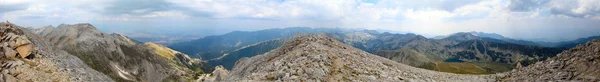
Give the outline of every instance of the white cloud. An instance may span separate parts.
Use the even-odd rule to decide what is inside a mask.
[[[188,18],[189,16],[181,12],[177,11],[162,11],[158,12],[153,12],[149,14],[140,16],[143,18],[147,18],[160,17],[169,17],[184,18]]]
[[[21,4],[31,2],[31,0],[0,0],[0,5],[16,4]]]
[[[413,20],[420,21],[442,21],[442,20],[453,16],[453,14],[449,12],[440,10],[429,10],[415,11],[411,9],[409,9],[404,13],[405,17],[409,18]]]

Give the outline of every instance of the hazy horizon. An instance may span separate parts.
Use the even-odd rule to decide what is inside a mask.
[[[325,1],[319,0],[250,0],[236,1],[214,0],[106,0],[99,1],[93,0],[54,0],[50,1],[28,0],[0,0],[0,20],[14,23],[21,26],[38,28],[43,26],[52,25],[56,27],[60,24],[90,23],[103,31],[110,32],[132,34],[148,34],[152,36],[184,35],[197,38],[212,35],[222,34],[233,31],[253,31],[273,28],[302,27],[351,28],[349,29],[361,28],[373,30],[385,30],[401,32],[408,32],[427,36],[444,35],[459,32],[468,32],[473,31],[499,34],[511,38],[536,41],[548,41],[552,42],[573,40],[579,38],[600,35],[600,4],[600,0],[471,0],[452,1],[440,0],[329,0]]]

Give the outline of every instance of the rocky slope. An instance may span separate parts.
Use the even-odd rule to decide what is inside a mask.
[[[557,55],[557,56],[541,62],[538,62],[534,64],[524,68],[518,68],[512,71],[507,73],[501,80],[506,81],[540,81],[538,82],[547,81],[572,81],[591,82],[595,82],[600,81],[600,39],[596,39],[588,42],[588,43],[577,46],[569,50],[563,52]]]
[[[144,45],[151,48],[154,52],[156,54],[168,60],[169,64],[174,68],[180,70],[186,70],[190,69],[194,71],[199,73],[203,73],[204,72],[200,69],[203,67],[202,60],[194,58],[189,57],[188,55],[171,49],[161,45],[150,42],[145,42]]]
[[[555,47],[572,48],[580,44],[583,44],[589,41],[597,39],[600,39],[600,35],[596,36],[592,36],[584,38],[580,38],[575,40],[570,41],[554,42],[537,42],[540,44],[544,46]]]
[[[288,41],[282,46],[265,54],[247,58],[240,59],[236,64],[225,81],[402,81],[400,80],[409,81],[492,81],[495,76],[477,75],[463,75],[439,72],[422,69],[398,63],[363,51],[347,45],[324,35],[318,35],[310,34],[296,37],[290,41]]]
[[[416,51],[411,49],[401,48],[402,49],[394,50],[379,50],[374,53],[375,54],[379,54],[379,56],[401,63],[421,68],[433,68],[435,67],[430,67],[435,63],[425,55]]]
[[[227,77],[228,76],[230,71],[229,71],[222,66],[216,66],[214,70],[214,71],[209,74],[202,74],[197,81],[198,82],[217,82],[224,81]]]
[[[78,58],[66,52],[56,48],[45,40],[29,31],[29,30],[7,22],[2,22],[0,25],[0,34],[1,38],[0,43],[0,62],[2,65],[0,77],[0,82],[28,82],[32,81],[37,82],[39,81],[44,82],[48,82],[52,81],[57,82],[68,82],[72,81],[77,82],[85,82],[96,81],[109,82],[114,81],[107,76],[91,68]]]
[[[156,44],[151,43],[143,44],[129,38],[120,34],[105,34],[100,31],[90,24],[76,24],[72,25],[62,24],[55,28],[50,26],[45,28],[35,29],[35,33],[41,36],[45,40],[56,47],[57,49],[61,49],[81,59],[92,68],[105,74],[117,81],[149,81],[153,82],[162,81],[189,81],[195,77],[194,70],[199,64],[195,64],[197,60],[187,57],[186,55]]]

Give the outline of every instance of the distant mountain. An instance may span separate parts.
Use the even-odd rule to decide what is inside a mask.
[[[208,60],[216,58],[222,56],[226,53],[229,53],[233,51],[246,45],[248,45],[263,41],[270,40],[277,38],[283,38],[292,36],[292,35],[300,32],[307,33],[311,33],[334,32],[341,32],[347,30],[340,28],[320,28],[298,27],[292,27],[286,28],[281,29],[279,28],[263,30],[255,31],[247,32],[249,31],[236,31],[232,32],[222,35],[210,36],[195,40],[185,42],[175,43],[168,46],[168,47],[182,52],[190,55],[194,57],[197,57]]]
[[[200,60],[191,58],[184,54],[154,43],[147,43],[143,44],[120,34],[107,34],[103,33],[90,24],[84,24],[75,24],[74,25],[62,24],[55,28],[53,27],[49,27],[34,29],[34,32],[40,36],[46,41],[57,49],[63,50],[79,58],[92,68],[107,75],[116,81],[189,81],[193,79],[197,73],[201,73],[200,66]]]
[[[600,37],[600,36],[590,36],[592,37],[581,38],[574,40],[570,41],[556,42],[537,42],[540,44],[544,46],[553,47],[571,48],[572,48],[580,44],[583,44],[587,42],[595,39],[599,39]]]
[[[194,40],[197,39],[199,39],[194,36],[129,36],[129,35],[127,36],[137,41],[144,42],[150,42],[159,44],[164,45],[169,45],[175,43],[181,42]]]
[[[456,41],[462,41],[476,39],[485,39],[489,41],[502,42],[519,44],[524,45],[540,46],[541,45],[537,43],[532,41],[520,40],[515,39],[507,38],[501,35],[493,33],[475,32],[458,32],[460,33],[455,33],[451,35],[444,37],[435,37],[438,39],[447,39],[445,38],[452,39],[462,39],[460,40],[453,40]]]
[[[600,36],[594,36],[583,38],[577,39],[572,41],[554,42],[536,42],[524,40],[519,40],[515,39],[507,38],[501,35],[493,33],[475,32],[458,32],[460,33],[455,33],[451,35],[447,36],[437,36],[432,39],[443,39],[449,37],[458,36],[462,37],[469,36],[471,37],[465,38],[462,40],[479,39],[485,39],[489,41],[503,42],[519,44],[524,45],[540,46],[551,47],[564,48],[566,49],[574,47],[580,44],[583,44],[587,42],[588,41],[600,38]],[[451,38],[454,39],[459,39],[457,38]]]
[[[504,72],[510,70],[518,61],[528,66],[528,64],[551,57],[563,50],[562,48],[552,48],[517,44],[507,41],[508,39],[503,40],[486,37],[480,37],[481,33],[457,33],[442,39],[428,39],[422,36],[413,34],[399,34],[383,33],[379,34],[373,33],[354,33],[330,33],[329,36],[358,48],[374,54],[406,64],[433,70],[457,73],[474,73],[479,74]],[[450,68],[474,69],[473,70],[445,69],[444,67],[454,65],[462,65],[458,67],[447,67]],[[371,36],[368,38],[350,38],[353,37],[360,37],[362,36]],[[367,34],[365,35],[351,35],[353,34]]]

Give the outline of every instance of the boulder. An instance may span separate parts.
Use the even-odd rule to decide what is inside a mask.
[[[10,59],[14,59],[15,55],[16,57],[17,52],[12,49],[8,47],[2,47],[4,54],[5,58]]]
[[[7,82],[17,82],[17,79],[11,75],[4,73],[0,75],[1,77],[2,75],[2,80],[0,80],[0,81]]]
[[[20,54],[18,55],[22,58],[24,58],[30,55],[32,50],[33,50],[33,45],[29,44],[23,44],[25,45],[18,46],[16,49],[16,51]]]
[[[27,37],[21,36],[18,37],[13,40],[15,40],[15,44],[19,46],[27,44],[31,44],[31,40],[30,42]]]

